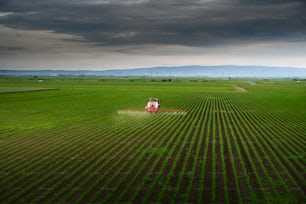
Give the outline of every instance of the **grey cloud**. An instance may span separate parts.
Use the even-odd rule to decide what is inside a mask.
[[[173,1],[169,0],[144,0],[116,1],[105,1],[92,0],[88,1],[58,0],[49,1],[45,0],[36,1],[32,0],[0,0],[0,11],[15,13],[0,19],[0,23],[10,27],[20,28],[32,30],[38,29],[54,30],[55,32],[79,35],[89,42],[104,45],[130,45],[153,44],[165,44],[199,46],[208,46],[226,43],[235,43],[251,41],[284,40],[306,40],[306,18],[305,14],[306,6],[305,2],[301,0],[271,0],[267,1],[259,0],[217,0],[213,1],[197,0],[186,1],[182,0]]]
[[[26,49],[24,47],[18,46],[0,46],[0,52],[3,51],[20,51]]]

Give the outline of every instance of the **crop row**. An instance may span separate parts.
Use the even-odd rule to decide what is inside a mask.
[[[19,133],[14,137],[2,137],[0,145],[0,163],[1,175],[0,202],[66,202],[70,203],[99,202],[109,203],[115,201],[123,202],[127,201],[148,203],[149,202],[194,202],[198,203],[219,202],[251,203],[300,202],[306,201],[303,189],[305,181],[304,175],[305,161],[303,157],[305,142],[305,132],[304,121],[289,120],[274,112],[255,111],[251,108],[253,102],[243,103],[239,94],[214,92],[189,96],[182,105],[175,104],[178,108],[186,111],[187,115],[155,114],[146,114],[141,117],[129,115],[118,115],[111,120],[97,117],[91,121],[92,125],[86,125],[88,121],[82,121],[74,126],[43,131]]]

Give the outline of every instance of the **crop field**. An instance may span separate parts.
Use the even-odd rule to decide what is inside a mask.
[[[29,78],[0,78],[0,203],[305,203],[306,125],[306,83],[289,80],[227,80],[179,79],[166,82],[141,79],[55,78],[49,77],[41,83]],[[161,102],[161,109],[182,110],[185,114],[152,113],[124,112],[120,110],[143,110],[149,97],[159,98]]]

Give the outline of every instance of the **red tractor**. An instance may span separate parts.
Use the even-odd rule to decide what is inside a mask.
[[[148,101],[146,108],[145,106],[146,111],[152,113],[156,113],[160,111],[160,107],[159,100],[158,98],[150,98]]]

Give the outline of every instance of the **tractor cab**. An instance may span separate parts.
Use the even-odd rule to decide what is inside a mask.
[[[145,106],[146,111],[152,113],[156,113],[160,111],[160,107],[159,100],[158,98],[150,98],[148,101],[146,108]]]

